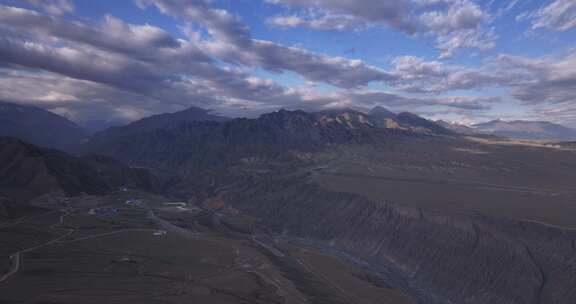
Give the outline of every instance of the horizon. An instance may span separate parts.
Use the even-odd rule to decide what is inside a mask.
[[[338,108],[322,109],[315,111],[308,111],[302,108],[286,109],[288,108],[281,108],[258,114],[251,116],[228,116],[222,115],[223,117],[231,119],[258,119],[263,115],[283,111],[295,112],[302,111],[309,113],[320,113],[326,111],[346,111],[348,110],[362,113],[370,116],[370,111],[377,108],[381,108],[394,114],[397,115],[404,113],[416,114],[409,111],[393,111],[383,106],[378,105],[372,108],[341,107]],[[574,129],[576,128],[565,126],[565,125],[544,120],[530,120],[512,119],[508,120],[500,118],[495,118],[471,123],[461,122],[439,118],[435,120],[428,120],[435,122],[443,121],[451,124],[472,127],[479,125],[495,122],[513,123],[517,122],[538,123],[550,123]],[[169,112],[157,113],[150,116],[143,117],[142,119],[145,119],[155,115],[172,114],[194,108],[205,111],[208,113],[219,115],[219,113],[210,109],[206,109],[194,106],[191,106],[184,109],[173,112]],[[126,122],[127,124],[138,121],[138,120]]]
[[[315,111],[306,111],[305,109],[299,108],[291,109],[281,108],[262,113],[256,114],[252,116],[229,116],[221,115],[217,112],[210,109],[201,108],[196,106],[190,106],[183,109],[171,112],[165,112],[157,113],[134,120],[111,125],[101,128],[91,129],[83,125],[73,121],[68,118],[57,113],[52,113],[66,119],[84,129],[90,133],[95,133],[106,130],[111,128],[115,128],[129,125],[131,123],[158,115],[170,114],[174,114],[188,110],[193,108],[199,110],[204,111],[209,114],[216,114],[214,115],[230,119],[258,119],[263,115],[284,111],[294,112],[301,111],[308,113],[318,113],[334,111],[352,111],[359,112],[366,115],[370,115],[370,111],[380,108],[390,112],[395,115],[406,113],[415,114],[409,111],[402,111],[400,112],[394,111],[379,105],[372,108],[343,107],[339,108],[322,109]],[[481,125],[497,122],[509,123],[545,123],[552,124],[567,128],[576,130],[576,128],[570,127],[565,125],[544,120],[523,120],[517,119],[511,120],[507,120],[499,118],[495,118],[471,123],[461,122],[439,118],[435,120],[429,120],[436,123],[441,122],[447,123],[456,126],[463,126],[472,128],[476,128]],[[26,104],[22,104],[22,106],[29,106],[39,108],[34,105]],[[0,105],[3,103],[13,104],[18,106],[18,104],[0,101]]]
[[[426,1],[406,0],[395,2],[380,0],[367,5],[360,2],[339,1],[261,0],[256,1],[196,0],[75,1],[69,0],[0,0],[0,28],[4,37],[0,41],[0,101],[34,105],[61,115],[81,125],[97,121],[111,125],[123,124],[156,114],[174,112],[193,106],[210,109],[227,117],[253,117],[282,108],[312,111],[348,107],[369,109],[379,105],[396,112],[412,112],[432,120],[443,120],[468,125],[499,119],[506,120],[548,121],[576,128],[576,44],[576,3],[568,0],[531,1],[449,0]]]

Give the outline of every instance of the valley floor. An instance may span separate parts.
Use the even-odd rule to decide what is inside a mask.
[[[167,200],[157,197],[144,196],[140,206],[127,206],[125,201],[139,195],[134,193],[124,193],[90,201],[90,206],[43,212],[37,215],[5,223],[0,226],[0,303],[215,303],[388,303],[393,304],[412,303],[409,299],[399,292],[373,282],[367,274],[351,265],[310,248],[287,244],[278,247],[266,240],[233,231],[217,224],[217,215],[197,208],[180,208],[164,205]],[[94,214],[95,208],[102,208],[112,213]],[[76,204],[83,199],[78,197]]]
[[[314,172],[315,180],[329,190],[360,194],[376,201],[393,202],[404,206],[436,210],[449,214],[467,212],[477,212],[492,216],[531,221],[569,228],[576,228],[576,177],[576,152],[568,150],[553,148],[541,145],[499,142],[492,143],[469,141],[439,143],[425,140],[404,141],[395,147],[375,150],[369,147],[349,148],[337,158],[329,160]]]

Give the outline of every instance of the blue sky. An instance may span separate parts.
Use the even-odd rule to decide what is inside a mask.
[[[569,0],[364,0],[98,0],[0,0],[0,100],[37,105],[81,123],[96,121],[122,123],[156,113],[176,111],[189,106],[198,106],[231,116],[252,116],[281,108],[315,110],[339,107],[351,107],[363,110],[379,105],[395,111],[411,111],[432,119],[445,119],[465,123],[479,122],[497,118],[510,119],[548,120],[576,127],[576,2]]]

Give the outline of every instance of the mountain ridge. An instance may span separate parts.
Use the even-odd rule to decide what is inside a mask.
[[[170,113],[163,113],[150,116],[131,122],[123,126],[115,126],[96,133],[91,137],[97,137],[126,136],[137,133],[159,129],[172,125],[184,122],[203,121],[226,121],[231,119],[223,116],[213,115],[208,110],[192,106],[183,110]]]
[[[87,151],[112,156],[128,164],[148,166],[153,168],[176,169],[205,167],[205,165],[237,161],[243,157],[255,155],[259,157],[285,157],[293,151],[309,152],[335,145],[352,144],[384,144],[392,137],[405,136],[445,136],[454,134],[431,122],[412,114],[402,114],[399,119],[410,118],[419,125],[407,128],[407,122],[402,122],[402,127],[383,127],[378,119],[365,113],[349,109],[314,112],[310,113],[302,110],[289,111],[282,109],[278,111],[264,114],[255,119],[238,118],[221,122],[215,121],[202,121],[184,122],[166,125],[162,128],[127,135],[99,136],[93,137],[85,146]]]
[[[75,150],[83,139],[87,136],[87,132],[82,128],[73,122],[59,115],[43,109],[34,106],[14,104],[15,103],[0,102],[0,136],[6,136],[19,138],[27,142],[46,147],[71,152]]]
[[[116,161],[100,156],[92,156],[76,157],[60,151],[39,147],[16,138],[0,137],[0,198],[2,197],[13,205],[17,202],[20,207],[25,207],[27,202],[35,197],[54,192],[62,192],[71,196],[76,196],[84,193],[96,195],[100,195],[116,191],[121,187],[132,187],[146,190],[152,192],[160,191],[160,184],[155,177],[144,169],[130,168]]]

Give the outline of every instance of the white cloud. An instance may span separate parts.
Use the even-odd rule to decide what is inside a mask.
[[[514,82],[518,76],[516,73],[500,70],[495,66],[491,65],[480,68],[471,68],[454,65],[449,65],[439,61],[426,61],[422,58],[411,56],[400,56],[392,60],[393,69],[390,73],[397,79],[391,83],[397,88],[408,92],[421,93],[438,93],[457,90],[461,90],[478,89],[488,87],[502,87],[507,86]]]
[[[438,93],[461,90],[478,90],[491,87],[503,89],[508,98],[517,100],[528,106],[539,105],[559,105],[576,107],[576,54],[576,50],[562,56],[532,58],[503,54],[487,62],[479,68],[472,68],[454,65],[448,65],[439,61],[426,61],[421,58],[410,56],[401,56],[392,60],[393,69],[390,73],[398,79],[392,84],[399,90],[416,93]]]
[[[304,27],[317,30],[345,30],[366,28],[371,26],[380,25],[400,31],[415,37],[431,37],[434,41],[434,46],[441,51],[441,58],[447,58],[452,56],[456,50],[465,48],[485,50],[495,47],[496,34],[486,25],[490,23],[490,15],[482,10],[480,6],[469,0],[380,0],[370,1],[369,5],[363,1],[341,0],[266,0],[270,3],[288,5],[298,7],[315,12],[322,12],[303,17],[298,15],[278,16],[268,19],[271,24],[283,27]]]
[[[293,15],[285,16],[278,16],[272,17],[267,20],[269,24],[279,27],[288,28],[295,28],[302,27],[317,30],[335,31],[356,30],[367,28],[371,26],[370,24],[353,17],[346,15],[339,15],[326,14],[319,16],[312,15],[304,16]]]
[[[309,81],[324,82],[338,87],[351,88],[363,86],[375,81],[381,81],[389,79],[390,75],[379,69],[368,65],[359,60],[351,60],[340,57],[332,57],[311,52],[300,48],[288,47],[269,41],[253,39],[247,27],[236,17],[225,11],[211,8],[204,1],[194,1],[190,2],[169,0],[140,0],[140,5],[154,5],[161,11],[189,22],[197,22],[203,25],[212,35],[212,39],[205,41],[197,40],[196,43],[201,45],[211,54],[226,62],[253,67],[260,67],[274,72],[291,71],[299,74]]]
[[[576,1],[572,0],[554,0],[548,5],[543,7],[531,15],[533,21],[532,28],[535,29],[544,28],[564,32],[576,28]]]
[[[75,6],[71,0],[24,0],[40,8],[46,12],[53,15],[60,16],[70,13],[73,13],[75,10]]]
[[[512,95],[519,100],[529,104],[564,104],[569,103],[576,106],[576,52],[573,51],[567,55],[560,57],[551,57],[535,59],[527,58],[519,56],[503,55],[499,56],[497,61],[504,69],[515,72],[518,76],[520,80],[517,84],[513,86]]]
[[[415,32],[417,26],[414,22],[411,12],[411,5],[415,2],[404,0],[395,1],[385,0],[378,0],[370,1],[369,5],[362,1],[344,0],[266,0],[267,2],[275,4],[283,4],[308,8],[317,9],[326,12],[326,14],[333,14],[337,16],[348,16],[364,22],[385,24],[390,27],[398,29],[404,32],[411,33]]]

